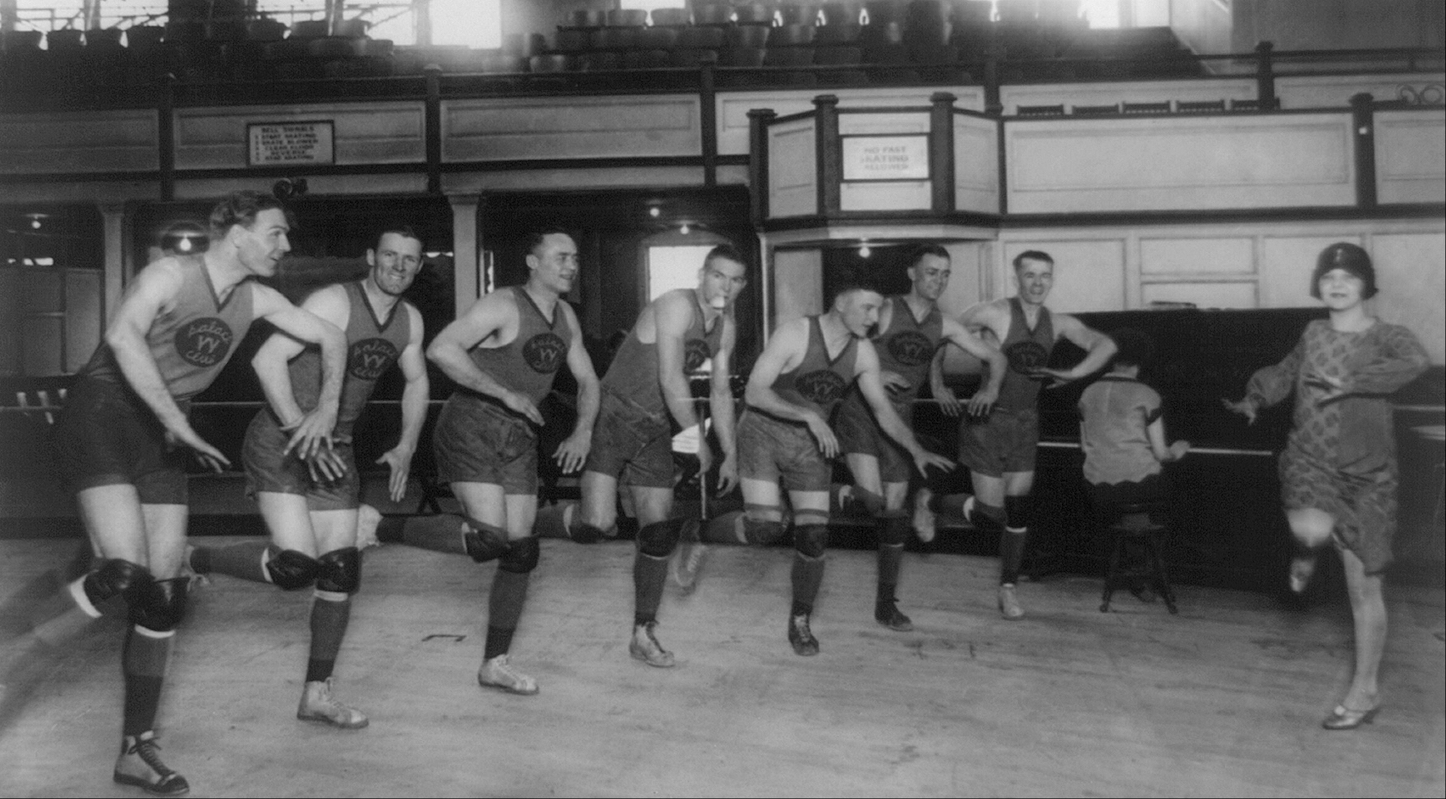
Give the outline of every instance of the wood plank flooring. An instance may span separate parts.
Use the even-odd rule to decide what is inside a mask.
[[[1004,622],[994,607],[995,559],[907,554],[900,603],[917,630],[895,634],[872,621],[874,565],[871,552],[833,551],[813,624],[823,652],[813,659],[793,656],[785,638],[790,551],[714,547],[697,593],[665,597],[658,636],[679,658],[675,670],[651,669],[627,656],[632,600],[630,542],[583,546],[547,539],[513,651],[513,664],[539,679],[541,694],[517,698],[476,687],[491,566],[394,545],[370,551],[338,671],[337,695],[370,715],[370,728],[347,733],[294,720],[307,653],[309,597],[218,576],[195,593],[177,645],[160,717],[165,760],[188,777],[195,796],[809,796],[1146,796],[1442,796],[1446,788],[1446,669],[1443,665],[1443,593],[1438,589],[1388,587],[1392,625],[1383,675],[1384,709],[1375,724],[1353,732],[1327,732],[1318,726],[1349,681],[1351,653],[1350,615],[1343,598],[1298,611],[1258,594],[1181,585],[1179,616],[1120,591],[1109,614],[1098,612],[1100,580],[1063,576],[1020,586],[1026,619]],[[109,781],[120,721],[119,626],[101,624],[24,690],[23,708],[0,732],[0,796],[140,796]],[[74,540],[0,540],[0,629],[10,636],[46,572],[70,559]]]

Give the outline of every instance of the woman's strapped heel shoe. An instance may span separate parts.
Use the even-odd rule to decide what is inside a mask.
[[[1360,711],[1348,709],[1342,705],[1336,706],[1332,712],[1322,723],[1322,727],[1328,730],[1349,730],[1354,729],[1364,724],[1372,723],[1381,708],[1379,704],[1372,708]]]

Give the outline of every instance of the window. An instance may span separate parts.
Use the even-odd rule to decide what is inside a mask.
[[[501,46],[501,13],[500,0],[431,0],[432,45],[464,45],[476,48],[497,48]]]

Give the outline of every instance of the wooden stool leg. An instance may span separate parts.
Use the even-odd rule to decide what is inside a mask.
[[[1148,547],[1156,582],[1159,586],[1161,595],[1164,597],[1168,610],[1172,614],[1177,614],[1178,610],[1175,603],[1175,598],[1169,582],[1164,560],[1158,549],[1158,543],[1155,536],[1151,536],[1148,540]]]
[[[1118,530],[1113,530],[1115,541],[1105,579],[1102,600],[1100,607],[1100,612],[1108,612],[1114,587],[1114,583],[1120,560],[1124,537]]]

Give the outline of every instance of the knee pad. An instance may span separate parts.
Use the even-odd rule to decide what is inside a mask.
[[[680,540],[682,527],[689,521],[681,518],[675,518],[647,525],[640,529],[637,538],[639,550],[642,554],[656,558],[666,558],[673,552]]]
[[[828,541],[828,526],[821,524],[805,524],[796,526],[794,532],[794,542],[796,552],[809,558],[815,559],[822,558],[826,552]]]
[[[889,516],[882,520],[879,536],[881,545],[894,546],[901,546],[906,543],[911,530],[911,520],[905,516]]]
[[[1033,505],[1032,498],[1028,496],[1007,496],[1005,500],[1006,516],[1005,522],[1008,527],[1016,530],[1027,529],[1032,521],[1032,509]]]
[[[505,554],[501,555],[499,561],[499,569],[518,574],[526,574],[535,569],[539,562],[540,550],[538,539],[530,536],[511,542]]]
[[[319,570],[316,582],[316,589],[335,593],[354,594],[359,590],[361,574],[361,557],[359,549],[353,546],[331,551],[318,557]]]
[[[574,542],[582,544],[594,544],[606,537],[610,537],[608,531],[596,526],[579,521],[574,523],[568,530],[568,535]],[[613,535],[617,535],[614,527]]]
[[[860,511],[866,515],[876,517],[881,515],[885,508],[885,502],[883,497],[860,487],[856,485],[849,488],[850,501],[846,503],[840,503],[842,510],[855,511]]]
[[[87,574],[82,584],[86,598],[97,611],[105,615],[121,615],[121,610],[125,604],[135,604],[141,595],[148,591],[155,580],[147,568],[123,559],[110,559],[103,562],[99,568]]]
[[[133,624],[157,632],[170,632],[178,627],[185,614],[189,581],[188,577],[162,580],[152,580],[148,587],[131,607],[130,620]]]
[[[320,564],[316,559],[295,550],[282,550],[266,562],[265,567],[271,583],[284,590],[296,590],[311,586],[318,576]]]
[[[782,521],[762,520],[745,516],[743,520],[743,534],[749,544],[758,545],[770,545],[782,539],[788,530]]]
[[[969,521],[982,532],[998,533],[1003,531],[1006,521],[1005,509],[999,507],[985,504],[976,500],[969,516]]]
[[[510,546],[506,532],[500,528],[465,517],[467,526],[471,528],[463,533],[464,543],[467,554],[477,563],[483,563],[503,557],[508,551]]]

